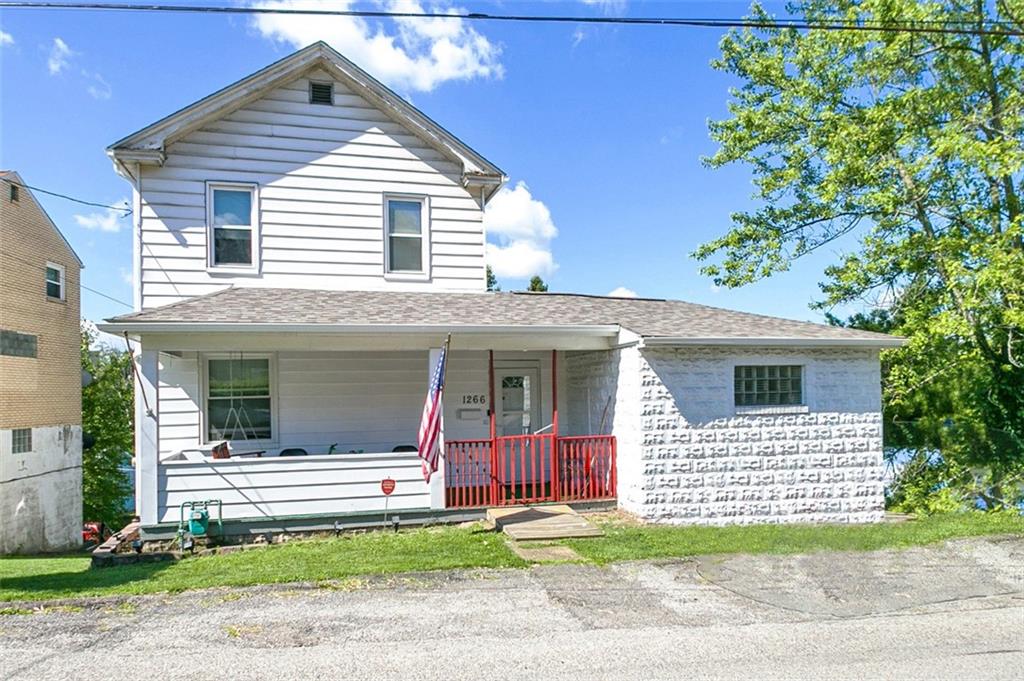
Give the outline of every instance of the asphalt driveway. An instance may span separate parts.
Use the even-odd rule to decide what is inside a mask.
[[[302,585],[200,591],[174,595],[76,602],[36,613],[0,616],[0,677],[13,679],[390,678],[413,679],[523,679],[838,678],[953,678],[1018,679],[1024,666],[1024,538],[989,538],[953,541],[940,546],[868,553],[822,553],[794,556],[737,556],[619,564],[605,568],[566,564],[541,565],[528,570],[467,571],[345,581],[326,586]]]

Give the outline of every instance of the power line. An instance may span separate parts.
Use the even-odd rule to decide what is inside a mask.
[[[1,1],[0,9],[51,9],[218,14],[263,14],[405,19],[448,19],[457,18],[466,20],[544,23],[561,23],[668,26],[718,28],[792,29],[803,30],[854,31],[897,33],[950,34],[987,36],[1024,36],[1024,31],[1008,27],[1004,22],[959,20],[899,21],[890,22],[872,21],[851,22],[835,21],[810,22],[796,19],[767,20],[666,17],[604,17],[582,16],[492,14],[477,12],[454,14],[434,11],[422,12],[405,12],[378,10],[343,10],[266,7],[153,4],[87,3],[20,1]]]
[[[122,218],[132,214],[132,209],[127,206],[111,206],[106,204],[88,201],[80,199],[56,192],[21,183],[5,178],[12,185],[28,189],[84,205],[104,208],[110,210],[123,212]]]
[[[110,295],[87,286],[79,281],[80,288],[127,307],[134,310],[134,305],[126,302]],[[46,273],[47,267],[20,257],[8,251],[0,251],[0,255],[8,257],[40,270]],[[22,288],[17,289],[26,293],[31,293],[33,292]]]

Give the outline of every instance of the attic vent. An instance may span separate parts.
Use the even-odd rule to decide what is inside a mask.
[[[310,82],[310,103],[314,104],[333,105],[333,83],[324,83]]]

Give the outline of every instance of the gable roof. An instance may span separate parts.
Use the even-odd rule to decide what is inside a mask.
[[[463,166],[463,182],[487,187],[489,198],[506,180],[502,170],[397,94],[322,41],[318,41],[119,140],[107,148],[107,154],[114,162],[117,173],[129,175],[125,163],[163,164],[167,145],[209,122],[220,118],[261,97],[271,90],[290,81],[315,68],[321,68],[336,77],[391,118],[404,126],[431,146]]]
[[[334,291],[248,287],[233,287],[176,303],[112,318],[103,330],[137,332],[179,330],[187,332],[230,326],[239,330],[304,330],[341,332],[403,327],[454,332],[472,327],[590,329],[605,328],[610,336],[619,326],[633,332],[651,344],[834,345],[878,347],[897,347],[903,339],[878,333],[759,315],[673,300],[611,297],[555,293],[500,292],[496,293],[464,293],[364,291]]]
[[[57,235],[58,235],[65,246],[78,263],[80,269],[84,269],[84,264],[67,239],[46,211],[42,205],[36,198],[30,187],[25,184],[23,180],[17,172],[12,170],[0,170],[0,179],[16,185],[29,197]]]

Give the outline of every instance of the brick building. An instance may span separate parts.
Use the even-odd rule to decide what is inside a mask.
[[[0,553],[27,553],[64,550],[80,544],[82,516],[82,465],[79,281],[82,262],[15,171],[0,172]]]

